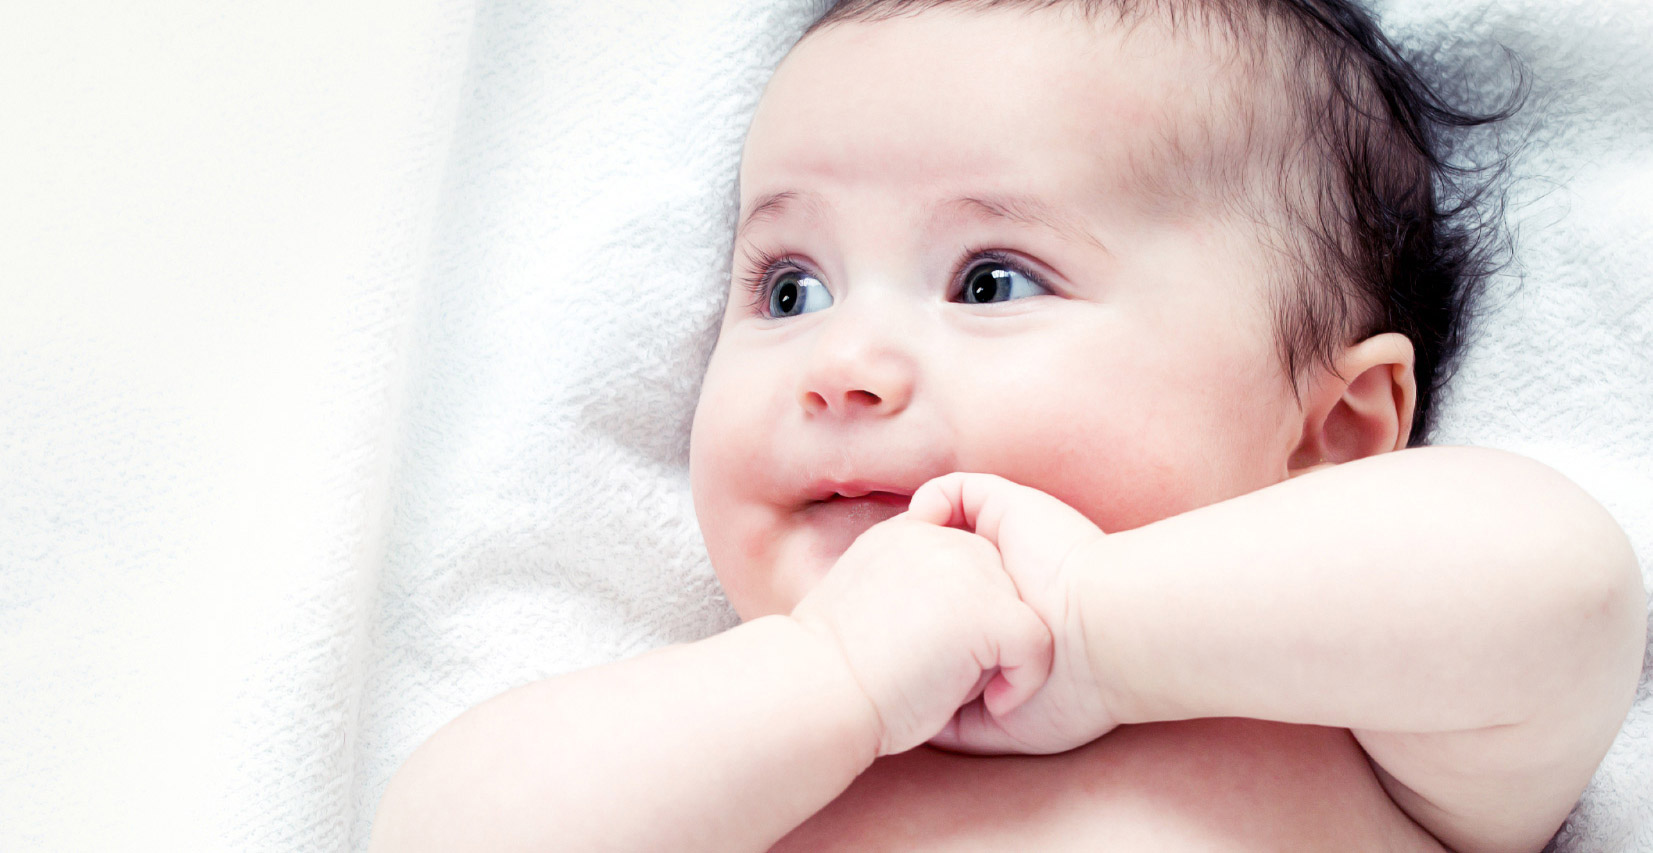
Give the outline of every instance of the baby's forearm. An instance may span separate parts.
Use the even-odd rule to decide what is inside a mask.
[[[388,788],[375,822],[372,850],[444,849],[533,850],[556,849],[762,851],[842,792],[875,759],[878,735],[873,711],[835,652],[787,617],[767,617],[694,644],[663,649],[622,662],[543,681],[507,693],[469,711],[439,731],[409,759]]]
[[[1635,560],[1621,531],[1597,504],[1554,472],[1516,456],[1466,448],[1433,448],[1388,454],[1324,470],[1097,542],[1081,589],[1092,666],[1102,680],[1120,685],[1119,714],[1127,722],[1218,716],[1236,716],[1394,732],[1461,731],[1521,723],[1569,701],[1621,717],[1641,658],[1643,596]]]

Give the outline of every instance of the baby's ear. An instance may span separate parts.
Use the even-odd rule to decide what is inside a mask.
[[[1322,371],[1304,392],[1303,428],[1301,439],[1288,460],[1288,475],[1294,476],[1330,465],[1404,448],[1409,440],[1416,400],[1413,347],[1405,335],[1384,332],[1347,348],[1335,362],[1335,371]]]

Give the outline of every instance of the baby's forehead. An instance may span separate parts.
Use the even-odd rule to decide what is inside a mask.
[[[970,171],[981,161],[944,155],[969,151],[966,137],[998,137],[1010,152],[1043,153],[1052,182],[1066,185],[1090,171],[1101,180],[1090,192],[1129,194],[1173,214],[1219,198],[1227,204],[1234,187],[1250,185],[1259,165],[1277,168],[1287,160],[1298,127],[1281,56],[1246,38],[1267,23],[1242,26],[1226,21],[1078,12],[1069,4],[1052,8],[929,9],[919,14],[829,25],[805,38],[778,72],[754,122],[753,135],[793,143],[780,149],[806,155],[812,145],[863,158],[889,158],[901,140],[913,143],[912,169]],[[938,122],[957,144],[937,146],[911,129],[918,112]],[[1050,156],[1049,138],[1064,133],[1077,142],[1070,157]],[[751,138],[744,166],[762,167],[771,151],[754,151]],[[751,186],[743,167],[743,190]]]

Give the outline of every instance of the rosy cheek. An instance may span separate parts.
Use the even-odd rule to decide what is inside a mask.
[[[775,460],[768,455],[778,420],[773,389],[763,387],[756,372],[725,353],[708,369],[695,419],[690,451],[691,483],[696,514],[714,571],[730,601],[742,618],[791,610],[774,565],[774,546],[781,527],[763,484],[768,483]],[[741,371],[732,375],[723,370],[738,365]]]
[[[977,419],[977,429],[963,438],[969,450],[960,457],[967,468],[995,473],[1046,492],[1079,510],[1107,533],[1130,529],[1209,502],[1210,483],[1190,453],[1190,440],[1169,434],[1147,406],[1131,405],[1120,388],[1069,389],[1065,392],[1028,397],[1000,411],[1020,411],[1020,416],[993,422]]]
[[[1046,491],[1077,509],[1105,532],[1117,532],[1137,527],[1183,511],[1198,503],[1196,483],[1186,473],[1145,454],[1128,455],[1096,451],[1060,459],[1058,465],[1049,469]]]

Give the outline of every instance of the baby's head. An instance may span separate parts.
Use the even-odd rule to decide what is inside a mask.
[[[928,479],[955,470],[995,473],[1057,496],[1112,533],[1269,485],[1314,468],[1400,448],[1420,434],[1442,366],[1450,358],[1477,254],[1436,203],[1432,123],[1475,121],[1444,109],[1345,0],[847,0],[812,27],[774,74],[753,120],[742,161],[731,295],[697,412],[690,460],[697,511],[718,576],[743,617],[788,611],[862,530],[904,509],[906,496]]]

